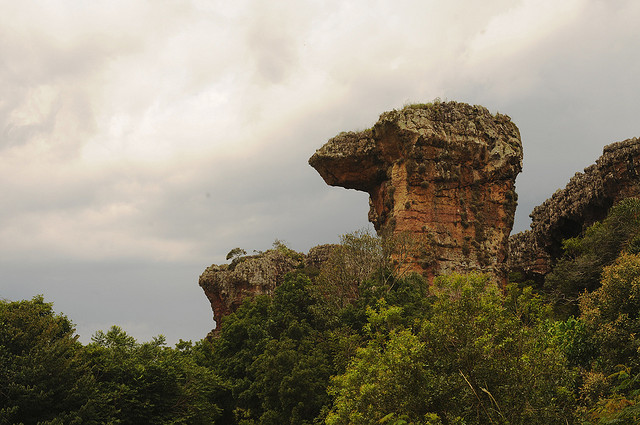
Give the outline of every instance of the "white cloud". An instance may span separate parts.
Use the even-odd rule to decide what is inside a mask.
[[[580,16],[587,4],[585,0],[571,0],[560,2],[552,0],[523,0],[514,6],[492,18],[476,37],[470,42],[470,52],[471,60],[480,56],[484,62],[500,57],[507,57],[527,49],[566,27],[571,25]]]

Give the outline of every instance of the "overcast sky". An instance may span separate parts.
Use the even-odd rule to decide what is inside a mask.
[[[180,339],[201,339],[214,326],[211,309],[198,283],[198,275],[211,263],[223,263],[229,249],[266,250],[278,238],[300,252],[320,243],[338,242],[338,236],[367,226],[368,195],[327,185],[306,162],[315,150],[340,131],[368,129],[384,111],[437,98],[485,105],[490,111],[508,114],[520,129],[525,152],[524,169],[516,182],[520,200],[514,230],[527,229],[529,212],[600,155],[604,145],[640,135],[640,2],[632,0],[436,1],[421,0],[359,1],[185,1],[0,1],[0,297],[16,301],[40,294],[73,320],[84,343],[96,331],[117,324],[143,342],[162,332],[171,344]]]

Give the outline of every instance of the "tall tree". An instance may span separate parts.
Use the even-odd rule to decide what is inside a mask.
[[[94,423],[96,407],[94,401],[97,389],[92,374],[80,356],[82,348],[71,322],[66,316],[54,312],[51,303],[45,303],[42,296],[37,296],[29,301],[12,302],[0,300],[0,424],[68,424],[77,423],[89,424]]]

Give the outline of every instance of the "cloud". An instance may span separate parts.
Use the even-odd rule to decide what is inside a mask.
[[[587,6],[584,0],[571,0],[560,3],[549,0],[540,1],[524,0],[505,11],[493,17],[476,37],[470,42],[469,53],[472,61],[480,56],[482,61],[492,60],[496,57],[505,57],[521,52],[550,37],[567,26],[571,26],[572,22],[578,19],[583,9]]]

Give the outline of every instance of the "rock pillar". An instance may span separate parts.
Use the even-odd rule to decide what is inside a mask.
[[[518,129],[506,115],[492,114],[484,107],[454,102],[439,103],[414,105],[382,114],[373,128],[360,132],[342,133],[331,139],[310,158],[309,162],[328,184],[367,192],[370,196],[369,219],[382,236],[395,238],[403,248],[410,247],[410,252],[396,252],[396,261],[401,269],[419,272],[430,278],[442,273],[480,271],[492,274],[502,281],[506,281],[506,261],[509,235],[512,228],[517,200],[513,183],[522,166],[522,147]]]

